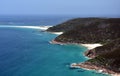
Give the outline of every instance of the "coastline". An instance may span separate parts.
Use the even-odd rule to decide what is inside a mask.
[[[83,62],[85,63],[77,63],[79,64],[75,63],[77,64],[73,63],[70,65],[72,68],[77,68],[75,67],[80,68],[82,68],[88,70],[94,70],[100,73],[109,74],[113,76],[120,76],[120,74],[108,69],[107,69],[103,66],[99,66],[92,64],[88,62]]]
[[[102,44],[96,43],[94,44],[81,44],[81,46],[83,46],[87,48],[89,50],[91,50],[97,47],[104,46]]]
[[[23,28],[32,29],[36,29],[45,31],[49,28],[54,26],[10,26],[6,25],[4,26],[0,26],[0,28]],[[63,32],[47,32],[49,33],[59,35],[63,34]]]
[[[59,35],[63,34],[63,32],[47,32],[49,33]]]
[[[15,28],[22,28],[35,29],[46,30],[51,27],[53,26],[10,26],[6,25],[4,26],[0,26],[1,29],[1,27],[4,28],[8,28],[6,27]]]
[[[70,68],[82,68],[88,70],[94,70],[101,73],[108,74],[109,74],[113,76],[120,76],[120,73],[117,73],[104,67],[105,66],[99,66],[86,62],[82,62],[84,63],[77,63],[79,64],[75,63],[71,63]],[[71,44],[80,45],[85,47],[89,50],[91,50],[97,47],[103,46],[103,45],[98,43],[94,44],[87,44],[73,43],[68,43],[58,42],[54,40],[53,40],[49,43],[53,44],[57,44],[64,45]]]
[[[120,73],[117,73],[104,67],[105,66],[100,66],[92,64],[88,62],[83,62],[85,63],[77,63],[79,64],[75,63],[73,63],[69,66],[73,68],[74,68],[78,67],[76,68],[82,68],[88,70],[94,70],[100,73],[109,74],[113,76],[120,76]]]
[[[75,43],[68,43],[58,42],[54,40],[53,40],[49,42],[52,44],[58,44],[63,45],[70,44],[74,44],[86,47],[88,50],[95,49],[93,48],[99,47],[104,45],[98,43],[92,44],[87,44]]]
[[[93,69],[99,72],[104,73],[111,74],[109,75],[116,76],[120,76],[120,57],[119,59],[120,53],[120,30],[119,32],[120,26],[120,18],[107,18],[109,19],[103,18],[78,18],[70,20],[69,20],[54,27],[49,28],[48,31],[60,31],[58,32],[64,31],[66,32],[52,40],[50,43],[55,44],[65,45],[69,44],[78,45],[86,47],[87,51],[85,52],[84,53],[85,57],[91,58],[84,62],[83,60],[84,65],[81,66],[81,68],[84,68],[93,70]],[[80,68],[80,66],[77,66],[73,68]],[[118,27],[115,27],[115,25],[118,25]],[[91,64],[85,64],[87,62]],[[81,44],[84,43],[86,44]],[[91,43],[93,44],[88,44]],[[71,64],[72,65],[75,63]],[[80,62],[79,64],[81,64]],[[73,28],[74,27],[76,28]],[[103,44],[100,44],[101,43]]]

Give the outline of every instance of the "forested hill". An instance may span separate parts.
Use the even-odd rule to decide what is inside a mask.
[[[91,65],[93,65],[99,68],[100,67],[102,67],[107,70],[106,71],[108,74],[110,70],[112,75],[112,72],[119,73],[120,73],[120,41],[120,18],[78,18],[76,19],[70,20],[61,24],[55,26],[48,29],[47,31],[52,32],[64,32],[64,33],[55,38],[54,41],[60,43],[78,43],[83,44],[83,43],[87,44],[94,43],[99,43],[103,44],[103,46],[95,48],[96,49],[89,50],[85,52],[85,55],[94,59],[91,59],[85,62],[84,64],[88,66],[88,67],[85,68],[90,68]],[[92,69],[97,69],[94,67],[92,67]]]
[[[105,43],[106,41],[110,41],[114,39],[120,38],[120,18],[79,18],[71,20],[70,20],[61,24],[55,26],[48,29],[47,31],[54,32],[60,32],[60,31],[64,32],[64,33],[56,38],[55,39],[56,41],[60,42],[79,43]]]

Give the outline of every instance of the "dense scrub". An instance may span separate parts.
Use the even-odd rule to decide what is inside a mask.
[[[87,22],[83,21],[85,22],[78,24],[80,25],[73,24],[75,25],[74,28],[72,27],[72,29],[66,30],[64,28],[65,33],[64,31],[64,34],[61,35],[54,39],[59,42],[64,42],[79,43],[105,43],[110,41],[114,39],[120,38],[120,19],[92,19],[89,21],[85,21]],[[74,25],[70,25],[72,26],[73,26]],[[69,21],[68,22],[69,24]],[[69,25],[68,26],[69,28]]]
[[[120,72],[120,18],[78,18],[76,19],[70,20],[68,21],[53,27],[50,28],[46,31],[54,32],[58,32],[62,31],[65,32],[61,35],[60,35],[54,39],[55,41],[65,43],[95,43],[99,43],[103,44],[103,46],[95,48],[96,49],[89,50],[84,54],[89,57],[90,56],[94,58],[87,61],[85,62],[89,62],[95,65],[103,67],[116,72]]]

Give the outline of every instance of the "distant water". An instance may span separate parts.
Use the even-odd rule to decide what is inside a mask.
[[[70,19],[71,19],[76,17],[68,16],[55,16],[57,15],[53,16],[48,16],[50,15],[46,16],[0,16],[0,24],[3,25],[32,25],[36,26],[41,25],[55,25]]]
[[[98,73],[94,71],[86,71],[82,69],[69,69],[69,64],[75,62],[82,62],[88,59],[83,56],[83,52],[87,49],[83,47],[76,45],[54,45],[49,43],[50,40],[54,39],[57,35],[49,34],[51,33],[41,32],[41,30],[29,28],[13,28],[5,27],[7,28],[0,27],[0,76],[106,76],[108,75]],[[13,20],[14,21],[10,21],[14,23],[13,25],[23,26],[21,23],[21,25],[17,23],[17,22]],[[34,22],[34,21],[32,22],[24,22],[24,25],[32,24],[33,26]],[[48,25],[52,23],[48,21],[49,22],[44,23],[44,25]],[[58,23],[62,21],[60,18],[58,21]],[[56,24],[53,19],[53,23],[51,24]],[[2,26],[5,24],[1,24],[0,26]],[[43,25],[43,23],[41,24],[38,25]],[[13,24],[9,24],[10,26]],[[38,23],[34,24],[37,25],[37,24]],[[23,21],[25,21],[24,19]],[[63,21],[65,21],[64,19]]]

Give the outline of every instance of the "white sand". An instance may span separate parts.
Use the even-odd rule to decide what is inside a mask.
[[[63,34],[63,32],[49,32],[53,34],[59,35]]]
[[[102,73],[104,71],[102,70],[98,70],[98,73]]]
[[[1,27],[6,27],[19,28],[24,28],[37,29],[46,30],[50,27],[53,27],[51,26],[11,26],[3,25],[5,26],[0,26]]]
[[[8,28],[6,27],[13,28],[22,28],[35,29],[46,30],[50,27],[53,27],[51,26],[13,26],[7,25],[9,26],[5,25],[4,26],[0,26],[1,27]],[[63,32],[49,32],[53,34],[59,35],[63,34]]]
[[[95,48],[98,47],[102,46],[102,44],[80,44],[85,47],[86,47],[90,50]]]

